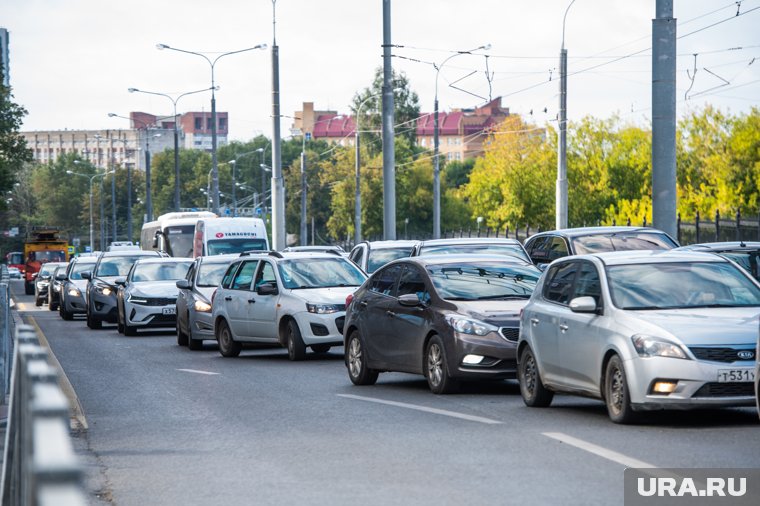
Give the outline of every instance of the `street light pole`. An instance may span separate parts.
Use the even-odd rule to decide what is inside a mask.
[[[232,212],[233,217],[237,216],[237,210],[236,187],[236,160],[232,160],[228,162],[232,167],[232,192],[233,214]]]
[[[90,175],[79,173],[67,169],[66,174],[81,176],[89,179],[89,221],[90,219],[89,228],[89,240],[91,251],[95,251],[94,244],[94,229],[93,206],[93,182],[96,177],[104,177],[105,175],[113,173],[113,171]],[[78,165],[84,163],[76,159],[73,163]],[[102,203],[102,193],[100,199]],[[101,222],[102,220],[102,213],[101,215]]]
[[[434,110],[434,168],[433,177],[434,181],[433,196],[433,239],[440,239],[441,223],[440,169],[439,142],[439,112],[438,89],[438,79],[441,70],[448,61],[457,56],[464,54],[472,54],[473,51],[490,49],[490,43],[470,50],[457,52],[444,59],[440,65],[432,64],[436,70]]]
[[[566,149],[566,138],[567,122],[566,115],[567,93],[567,51],[565,48],[565,25],[568,12],[575,0],[571,0],[563,16],[562,39],[560,58],[560,82],[559,105],[558,128],[558,165],[556,187],[555,229],[563,229],[568,227],[568,189],[567,172]]]
[[[212,166],[213,172],[212,176],[213,190],[212,198],[213,200],[213,212],[219,214],[219,185],[218,172],[217,149],[217,122],[215,92],[216,88],[215,81],[215,65],[222,57],[258,49],[266,49],[267,44],[260,44],[253,47],[243,49],[224,53],[211,60],[204,53],[190,51],[172,47],[165,44],[157,44],[157,49],[161,50],[167,49],[188,54],[196,55],[201,57],[209,63],[211,72],[211,88],[212,94],[211,98],[212,142]]]
[[[361,164],[360,141],[359,119],[363,105],[370,100],[376,98],[382,94],[374,94],[362,101],[357,108],[355,126],[355,196],[354,223],[355,229],[354,240],[354,244],[358,244],[361,240],[362,231],[361,216],[361,190],[360,183],[361,179],[360,168]]]
[[[114,173],[111,179],[111,189],[112,211],[112,237],[114,242],[117,241],[117,219],[115,191],[115,170],[113,164],[114,157],[113,156],[114,149],[113,148],[114,138],[110,137],[110,151],[111,155],[109,159],[111,171]]]

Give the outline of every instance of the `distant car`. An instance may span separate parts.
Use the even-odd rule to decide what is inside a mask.
[[[9,278],[12,279],[21,279],[22,275],[20,269],[16,267],[8,267]]]
[[[555,392],[571,393],[597,398],[605,402],[610,419],[617,423],[628,423],[636,420],[637,411],[755,405],[756,350],[760,309],[760,284],[745,271],[719,255],[678,251],[629,251],[582,255],[560,259],[550,264],[523,311],[518,348],[518,375],[522,396],[528,406],[549,406]]]
[[[91,329],[100,329],[103,322],[117,323],[118,313],[116,301],[117,287],[114,281],[118,278],[126,276],[134,263],[141,258],[166,256],[156,251],[138,250],[140,251],[120,251],[104,252],[99,256],[92,272],[83,272],[82,277],[88,280],[87,286],[86,305],[87,326]]]
[[[57,311],[60,305],[60,294],[63,281],[57,278],[58,274],[65,274],[65,272],[68,267],[68,263],[61,263],[53,272],[51,276],[47,299],[48,309],[51,311]]]
[[[177,343],[181,346],[185,346],[194,351],[202,349],[203,340],[215,340],[213,321],[211,313],[212,306],[211,301],[212,295],[220,283],[225,272],[232,261],[240,258],[239,253],[229,255],[198,256],[189,269],[185,279],[177,280],[176,285],[179,291],[176,306]]]
[[[427,240],[421,241],[414,246],[411,256],[450,254],[470,254],[503,255],[516,257],[527,262],[531,262],[529,257],[522,244],[517,239],[501,238],[449,238],[447,239]]]
[[[137,330],[147,328],[176,327],[176,306],[178,290],[175,282],[186,277],[193,260],[189,258],[171,257],[151,257],[136,260],[126,277],[119,277],[113,283],[119,287],[117,293],[117,330],[127,336],[137,335]]]
[[[412,250],[418,241],[404,240],[395,240],[393,241],[364,241],[354,246],[349,255],[349,259],[359,266],[362,270],[368,274],[372,273],[387,263],[400,258],[411,256]]]
[[[532,262],[538,266],[542,266],[564,256],[612,251],[639,250],[667,250],[679,247],[678,243],[666,233],[657,229],[646,227],[633,227],[619,226],[617,227],[593,227],[564,229],[537,233],[525,240],[525,248]]]
[[[533,291],[541,272],[531,263],[510,256],[482,255],[442,255],[414,257],[395,261],[376,271],[348,301],[345,331],[345,362],[350,380],[357,385],[375,384],[379,372],[396,371],[425,375],[432,393],[443,394],[455,391],[460,380],[514,378],[516,370],[516,353],[519,330],[519,313]]]
[[[52,274],[59,266],[68,264],[65,262],[48,262],[43,264],[34,279],[34,291],[35,305],[39,307],[43,305],[43,303],[47,301],[48,295],[48,289],[52,279]]]
[[[719,242],[694,244],[677,248],[679,250],[698,251],[718,254],[735,262],[752,274],[753,277],[760,280],[760,242],[750,242],[738,241],[736,242]]]
[[[59,314],[63,320],[72,320],[75,314],[86,314],[86,295],[87,279],[81,276],[85,272],[92,272],[97,261],[98,256],[84,256],[80,255],[69,262],[67,269],[63,274],[59,271],[57,275],[61,284]]]
[[[337,245],[308,245],[306,246],[294,246],[286,247],[282,252],[334,252],[344,256],[348,256],[348,252],[345,251],[341,246]]]
[[[290,360],[304,360],[307,347],[318,353],[325,353],[333,346],[342,346],[346,298],[365,281],[366,275],[354,264],[343,256],[328,253],[270,252],[268,253],[244,254],[230,264],[223,277],[221,284],[212,297],[212,316],[220,353],[225,357],[237,357],[242,349],[242,343],[277,344],[287,348]]]

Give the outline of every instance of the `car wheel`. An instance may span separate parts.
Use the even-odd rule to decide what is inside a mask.
[[[136,336],[137,334],[137,328],[133,326],[129,325],[125,317],[123,327],[123,332],[125,336]]]
[[[25,281],[25,295],[34,295],[34,285]]]
[[[48,301],[48,309],[51,311],[55,311],[58,309],[59,305],[59,303],[50,299]]]
[[[181,326],[178,319],[176,323],[177,342],[178,346],[188,346],[188,335],[183,332],[182,333]]]
[[[217,338],[219,345],[219,351],[223,357],[235,357],[239,356],[242,347],[241,343],[234,341],[231,331],[227,323],[223,320],[218,324]]]
[[[187,345],[189,350],[194,351],[199,351],[203,349],[203,340],[197,339],[193,339],[191,335],[188,335],[188,343]]]
[[[89,310],[86,314],[87,323],[87,327],[94,330],[97,330],[102,328],[102,321],[91,316]]]
[[[124,334],[124,329],[125,327],[123,322],[122,315],[121,311],[119,311],[117,315],[117,332],[121,334]]]
[[[439,336],[433,336],[428,343],[425,358],[425,374],[431,391],[436,394],[447,394],[455,392],[458,388],[458,382],[449,375],[448,366],[443,343]]]
[[[36,297],[35,300],[35,306],[39,307],[42,306],[43,302],[42,299]]]
[[[518,378],[521,392],[525,405],[532,407],[548,407],[551,403],[553,399],[554,393],[546,388],[543,383],[537,366],[534,354],[530,348],[526,347],[521,356],[518,371]]]
[[[312,345],[311,348],[315,353],[326,353],[330,350],[331,346],[329,345],[321,344],[317,344],[319,345]]]
[[[378,378],[378,371],[367,368],[367,361],[358,331],[354,330],[349,338],[349,341],[346,348],[346,363],[350,379],[354,385],[370,385],[375,384]]]
[[[295,320],[290,320],[287,325],[286,333],[288,356],[291,361],[300,361],[305,359],[306,355],[306,348],[303,342],[299,328]]]
[[[630,398],[625,372],[622,361],[619,356],[615,355],[608,362],[605,375],[604,397],[610,419],[615,423],[625,424],[633,422],[636,414],[633,410],[631,405]]]
[[[74,320],[73,319],[73,313],[66,310],[65,304],[61,304],[59,313],[60,313],[61,318],[66,321]]]

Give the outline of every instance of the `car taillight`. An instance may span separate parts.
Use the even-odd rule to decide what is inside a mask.
[[[213,306],[214,299],[218,290],[219,289],[215,289],[211,296],[211,302]]]
[[[347,296],[345,301],[346,307],[347,308],[349,307],[354,297],[353,293],[352,293]]]

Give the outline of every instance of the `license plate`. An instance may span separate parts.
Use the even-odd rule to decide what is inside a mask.
[[[165,315],[175,315],[176,313],[176,308],[174,307],[170,307],[172,308],[164,308],[162,309],[162,313]]]
[[[732,382],[753,382],[755,379],[755,372],[753,368],[744,368],[740,369],[722,369],[718,370],[717,380],[719,383]]]

